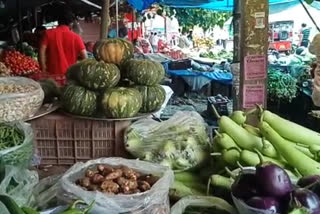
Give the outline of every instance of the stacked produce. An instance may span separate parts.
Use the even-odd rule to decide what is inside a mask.
[[[125,166],[115,167],[110,166],[101,164],[96,167],[96,170],[92,170],[88,169],[85,174],[85,177],[77,180],[76,183],[84,189],[88,191],[99,191],[104,193],[113,194],[134,194],[150,190],[153,185],[157,182],[158,178],[152,175],[144,175],[130,168]]]
[[[201,38],[197,37],[193,39],[194,45],[195,47],[200,48],[212,48],[214,45],[214,43],[212,39],[210,38]]]
[[[157,122],[151,119],[140,120],[132,124],[128,129],[126,135],[126,149],[135,157],[147,161],[160,164],[166,166],[168,166],[174,170],[185,170],[193,168],[203,163],[208,159],[209,153],[208,149],[209,147],[209,139],[206,130],[205,123],[199,114],[195,112],[178,112],[173,117],[166,121],[162,122]]]
[[[70,67],[67,72],[68,84],[64,87],[61,98],[65,110],[73,114],[87,116],[102,116],[110,118],[127,118],[136,116],[138,112],[149,113],[159,109],[165,100],[165,91],[158,83],[164,78],[164,69],[161,64],[148,60],[137,60],[131,59],[133,56],[133,48],[131,43],[121,39],[108,39],[96,43],[94,52],[96,59],[90,59],[84,60]],[[123,88],[123,82],[130,82]]]
[[[12,75],[17,76],[24,76],[29,75],[40,72],[40,68],[39,63],[32,58],[28,56],[26,56],[18,51],[13,51],[9,50],[4,52],[3,61],[6,66],[12,71]]]
[[[242,171],[230,188],[233,196],[233,199],[237,207],[241,214],[249,211],[257,213],[259,210],[263,212],[283,214],[306,213],[315,214],[320,213],[319,184],[320,179],[319,175],[307,176],[300,178],[295,186],[291,180],[287,172],[282,168],[277,165],[268,163],[266,163],[256,166],[255,170],[249,171]]]

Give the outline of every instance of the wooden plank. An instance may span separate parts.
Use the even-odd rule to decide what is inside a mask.
[[[108,34],[108,30],[110,25],[110,0],[103,0],[103,4],[101,14],[101,24],[100,37],[101,41],[102,39],[106,39]]]
[[[266,86],[267,78],[267,62],[268,40],[268,24],[269,4],[268,0],[241,0],[241,14],[240,59],[240,109],[246,110],[251,108],[249,104],[254,102],[259,99],[263,98],[262,102],[257,101],[257,104],[262,104],[265,108],[267,99]],[[261,88],[265,89],[263,94],[261,94]]]

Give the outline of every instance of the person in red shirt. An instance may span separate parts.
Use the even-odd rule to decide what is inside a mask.
[[[65,74],[67,70],[72,64],[76,63],[78,58],[81,60],[87,58],[85,46],[80,36],[70,30],[75,19],[72,13],[67,11],[63,11],[58,18],[58,22],[59,26],[54,29],[47,30],[44,35],[40,46],[39,55],[39,59],[42,72],[53,74]]]

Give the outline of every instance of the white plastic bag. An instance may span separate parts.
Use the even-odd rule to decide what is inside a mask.
[[[18,146],[13,147],[2,150],[0,150],[0,156],[4,161],[5,165],[11,165],[25,167],[29,166],[31,162],[33,153],[33,143],[34,137],[33,130],[29,124],[22,122],[14,122],[10,123],[5,123],[12,126],[15,126],[23,132],[24,136],[24,140],[22,144]]]
[[[68,200],[81,199],[88,204],[95,200],[95,205],[92,211],[93,214],[105,213],[112,214],[130,213],[139,214],[169,214],[170,207],[168,198],[169,188],[173,183],[174,178],[173,171],[166,167],[150,163],[137,160],[129,160],[121,158],[103,158],[95,160],[89,161],[85,163],[77,163],[61,178],[61,187],[64,194],[59,194],[60,199],[69,202]],[[112,166],[126,166],[144,174],[150,174],[161,177],[152,187],[149,191],[137,194],[127,195],[112,195],[99,192],[92,192],[86,191],[76,185],[75,181],[80,178],[83,177],[86,169],[94,167],[99,164],[104,164]]]
[[[174,114],[168,121],[158,122],[151,119],[142,119],[130,125],[126,132],[126,137],[125,141],[126,145],[126,150],[135,157],[143,160],[161,164],[162,165],[168,166],[175,170],[187,170],[198,166],[205,162],[208,158],[209,154],[208,148],[210,143],[208,134],[206,130],[206,125],[201,115],[196,112],[185,111],[185,112],[180,111]]]
[[[36,171],[32,171],[11,166],[6,166],[6,172],[4,180],[1,182],[0,187],[0,194],[4,194],[9,196],[14,199],[16,203],[20,206],[29,206],[34,199],[33,196],[33,189],[35,186],[39,181],[38,173]]]

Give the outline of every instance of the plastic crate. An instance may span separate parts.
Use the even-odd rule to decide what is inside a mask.
[[[34,145],[36,153],[40,157],[42,165],[72,165],[77,162],[81,161],[85,161],[102,157],[127,157],[127,155],[124,144],[124,133],[126,128],[130,125],[131,121],[100,121],[76,119],[56,113],[53,113],[30,122],[34,130],[35,136],[35,140]]]
[[[60,86],[64,86],[66,84],[67,80],[65,74],[52,74],[42,73],[38,73],[33,75],[29,78],[31,78],[37,81],[45,79],[52,79],[56,81]]]

